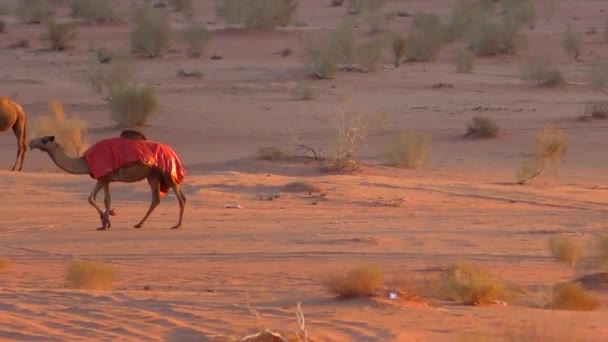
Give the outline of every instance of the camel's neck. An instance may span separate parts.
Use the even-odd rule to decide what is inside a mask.
[[[67,155],[61,147],[57,146],[58,147],[48,150],[47,152],[56,165],[60,168],[66,172],[73,174],[89,174],[89,170],[87,165],[85,159],[81,157],[77,158],[73,158]]]

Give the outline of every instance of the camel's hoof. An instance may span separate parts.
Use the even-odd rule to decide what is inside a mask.
[[[181,225],[176,225],[170,228],[171,229],[177,229],[181,227]]]
[[[142,227],[142,225],[138,224],[133,227],[137,229],[138,229]]]
[[[116,216],[115,210],[114,209],[110,209],[109,214],[109,215],[114,216]]]
[[[95,230],[100,231],[108,229],[105,227],[99,227]]]

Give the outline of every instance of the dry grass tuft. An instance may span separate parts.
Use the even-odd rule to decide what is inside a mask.
[[[563,77],[559,69],[555,67],[549,58],[542,56],[538,57],[533,57],[526,62],[522,68],[521,73],[521,78],[526,81],[532,82],[542,86],[556,86],[562,84],[564,81]]]
[[[608,101],[595,101],[586,104],[585,109],[585,114],[579,118],[584,121],[586,120],[595,119],[602,120],[608,118]]]
[[[173,38],[173,33],[167,13],[162,11],[147,4],[136,11],[134,22],[134,27],[130,34],[130,40],[131,52],[144,55],[149,58],[154,58],[162,56],[171,45]]]
[[[11,260],[7,258],[4,257],[0,257],[0,273],[7,272],[11,270],[13,265]]]
[[[549,309],[564,310],[587,311],[595,310],[599,306],[599,302],[594,296],[587,294],[579,283],[568,282],[564,284],[558,284],[553,287],[552,301],[545,306]]]
[[[93,63],[85,72],[83,79],[85,83],[96,93],[101,94],[105,97],[109,98],[110,91],[113,87],[130,83],[135,79],[135,65],[131,59],[131,58],[120,56],[114,56],[112,63],[106,64]]]
[[[306,193],[321,192],[325,189],[319,184],[307,181],[295,181],[286,184],[281,187],[281,191],[288,192],[299,192]]]
[[[361,116],[357,113],[349,113],[348,110],[352,98],[348,97],[341,97],[336,108],[330,117],[330,121],[336,132],[332,154],[329,158],[331,163],[328,169],[339,171],[353,171],[357,169],[359,165],[356,155],[359,148],[367,136],[365,124]]]
[[[554,236],[549,239],[549,248],[553,256],[558,260],[567,264],[571,267],[579,260],[582,254],[582,250],[571,238],[564,236]]]
[[[456,67],[457,73],[468,73],[472,72],[474,63],[474,57],[472,53],[467,49],[459,49],[455,54],[453,62]]]
[[[364,297],[370,297],[374,296],[383,283],[383,272],[378,266],[372,265],[365,265],[353,268],[346,273],[329,276],[324,284],[330,293],[338,296],[339,298],[348,299]]]
[[[49,103],[50,115],[36,117],[33,122],[29,133],[33,138],[51,135],[55,137],[57,143],[64,148],[67,154],[74,157],[81,156],[89,146],[84,137],[87,130],[87,126],[86,122],[75,116],[69,117],[65,114],[63,104],[57,101],[53,101]]]
[[[203,52],[211,37],[210,33],[204,25],[195,22],[191,22],[188,27],[183,30],[180,35],[180,40],[185,43],[189,46],[189,53],[190,57],[197,58],[201,56]]]
[[[443,296],[451,300],[461,302],[468,305],[492,304],[501,301],[505,300],[511,297],[511,293],[496,276],[478,266],[471,264],[457,264],[451,266],[440,276],[439,289]]]
[[[120,84],[113,86],[110,90],[110,100],[111,116],[114,121],[126,127],[132,127],[146,124],[150,116],[158,110],[158,100],[156,92],[153,86],[149,85],[140,86],[136,84],[131,83],[127,84]]]
[[[421,62],[435,60],[445,43],[446,37],[445,28],[439,16],[430,13],[420,12],[415,15],[412,20],[406,41],[406,50],[405,57],[406,61]]]
[[[482,139],[489,138],[494,138],[499,136],[500,132],[500,127],[491,119],[486,117],[476,116],[472,118],[472,122],[468,124],[466,134],[465,132],[465,137],[470,137]]]
[[[61,51],[68,50],[74,48],[73,44],[77,37],[76,29],[74,25],[70,23],[57,23],[52,19],[47,20],[47,32],[41,36],[42,40],[48,42],[50,50],[55,51]]]
[[[406,53],[406,39],[399,34],[395,34],[392,39],[391,46],[394,62],[395,68],[399,68],[403,61],[405,57]]]
[[[338,71],[337,63],[338,57],[337,51],[332,38],[331,37],[308,34],[304,34],[300,36],[300,43],[302,51],[301,59],[307,72],[315,76],[320,79],[331,79]]]
[[[525,184],[542,175],[546,170],[547,166],[551,166],[554,175],[557,176],[559,171],[559,166],[563,159],[568,149],[568,140],[564,132],[560,129],[547,127],[539,131],[536,136],[535,156],[532,159],[526,160],[516,172],[516,177],[519,184]]]
[[[417,169],[423,167],[428,163],[431,140],[430,135],[417,132],[412,130],[408,130],[400,133],[399,135],[390,140],[386,148],[385,157],[389,165],[397,167],[404,167],[413,169]]]
[[[115,275],[115,270],[113,266],[93,261],[81,260],[75,259],[70,264],[67,273],[67,280],[70,286],[77,289],[108,290],[112,288]]]

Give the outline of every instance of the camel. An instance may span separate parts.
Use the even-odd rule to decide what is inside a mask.
[[[26,115],[22,107],[6,97],[0,96],[0,132],[7,131],[10,127],[17,139],[18,146],[16,158],[12,170],[14,172],[19,161],[19,166],[17,170],[21,172],[26,152]]]
[[[160,198],[170,187],[174,192],[179,203],[179,221],[170,229],[176,229],[181,227],[186,198],[181,188],[181,184],[175,181],[173,174],[162,170],[157,167],[151,166],[139,161],[126,163],[114,170],[100,177],[93,177],[98,180],[88,198],[88,202],[97,210],[101,220],[101,226],[96,230],[104,230],[111,227],[109,216],[115,216],[114,209],[110,209],[111,201],[109,186],[111,182],[121,182],[132,183],[147,179],[151,189],[152,197],[150,206],[144,217],[133,227],[141,228],[148,217],[160,202]],[[85,157],[87,153],[82,157],[73,158],[67,155],[62,147],[56,143],[54,136],[44,136],[30,141],[29,145],[30,149],[38,149],[47,153],[59,168],[66,172],[73,174],[85,174],[93,176]],[[138,141],[143,144],[147,143],[144,135],[135,131],[122,132],[120,139],[131,140],[135,145]],[[96,203],[96,196],[102,188],[104,192],[104,201],[105,211],[102,211]],[[177,155],[165,155],[171,157]]]

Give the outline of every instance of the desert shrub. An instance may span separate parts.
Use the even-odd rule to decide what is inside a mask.
[[[47,32],[42,35],[42,40],[49,43],[49,48],[54,51],[62,51],[74,48],[73,43],[77,37],[77,33],[74,25],[70,23],[57,23],[53,20],[48,20],[47,25]]]
[[[17,2],[16,14],[22,23],[29,24],[40,23],[44,21],[49,18],[53,11],[51,4],[49,0],[19,0],[18,4]]]
[[[375,295],[377,291],[383,283],[383,272],[378,266],[372,265],[365,265],[356,267],[342,274],[336,274],[329,277],[325,280],[325,286],[329,292],[341,298],[346,299],[365,297],[371,297]]]
[[[440,19],[437,15],[428,13],[420,12],[415,15],[411,23],[406,42],[406,50],[405,57],[407,61],[430,61],[435,59],[443,46],[446,37],[445,33],[445,29]]]
[[[354,62],[355,56],[355,35],[353,29],[353,21],[348,19],[341,22],[331,33],[329,38],[336,55],[336,62],[350,68]]]
[[[356,154],[360,146],[366,138],[365,126],[361,116],[357,113],[349,113],[348,110],[350,103],[350,97],[342,97],[331,116],[330,121],[334,129],[336,134],[330,159],[331,162],[330,169],[341,171],[349,171],[357,169],[359,165]]]
[[[357,47],[356,52],[356,57],[360,70],[364,72],[372,72],[376,70],[380,61],[381,56],[384,42],[380,39],[374,39],[362,43]]]
[[[11,270],[12,266],[12,261],[9,259],[5,257],[0,257],[0,273],[7,272]]]
[[[113,266],[93,261],[81,260],[76,259],[71,262],[67,271],[67,281],[72,288],[81,289],[104,290],[108,290],[112,288],[113,283],[116,271]]]
[[[300,100],[311,100],[317,97],[318,93],[314,88],[307,84],[298,83],[298,84],[291,88],[291,95],[293,99]]]
[[[500,133],[500,128],[492,119],[485,117],[475,116],[469,124],[468,123],[467,130],[465,136],[469,137],[478,138],[492,138],[497,137]]]
[[[489,56],[501,54],[511,54],[515,52],[517,48],[519,30],[519,26],[513,21],[506,18],[499,19],[495,18],[486,17],[476,21],[466,33],[465,38],[468,45],[473,48],[476,55],[483,56]]]
[[[385,17],[382,11],[384,6],[386,5],[387,0],[367,0],[363,5],[362,13],[361,13],[364,17],[365,21],[369,27],[371,33],[375,33],[381,30],[383,21]]]
[[[110,89],[110,102],[111,116],[113,120],[122,125],[127,127],[131,127],[145,124],[150,116],[158,109],[158,101],[155,89],[151,86],[141,86],[131,83],[127,84],[121,84],[114,86]]]
[[[523,65],[521,72],[521,78],[526,81],[535,83],[542,86],[556,86],[562,84],[564,81],[563,77],[559,69],[546,57],[541,56],[531,58]]]
[[[537,13],[534,5],[532,1],[528,0],[501,0],[500,4],[508,19],[513,21],[516,25],[521,26],[527,25],[528,27],[533,28],[535,24],[537,17]]]
[[[300,36],[300,44],[302,47],[302,51],[301,59],[307,72],[321,79],[326,79],[331,78],[337,73],[338,69],[337,65],[338,55],[332,37],[307,34],[304,35]]]
[[[591,118],[592,119],[604,119],[608,118],[608,101],[595,101],[586,104],[585,110],[585,114],[580,118],[584,120]]]
[[[508,288],[494,275],[484,269],[472,264],[457,264],[451,266],[441,274],[439,281],[439,287],[441,292],[447,299],[464,303],[470,305],[490,304],[500,300],[505,300],[509,298],[511,294]]]
[[[552,168],[554,175],[558,175],[559,165],[563,159],[567,151],[568,145],[568,141],[566,136],[562,130],[554,128],[544,128],[537,133],[535,143],[535,154],[533,158],[526,160],[516,172],[516,178],[520,184],[524,184],[542,175],[550,164]]]
[[[555,258],[561,262],[565,263],[572,267],[579,259],[582,253],[581,248],[570,238],[563,236],[554,236],[549,239],[549,248],[551,253]]]
[[[259,28],[270,29],[278,26],[283,27],[289,24],[298,7],[298,0],[220,0],[215,8],[216,15],[230,25],[238,25],[247,28]]]
[[[598,89],[606,89],[608,86],[608,62],[599,62],[593,64],[590,69],[590,78],[592,86]]]
[[[470,73],[473,69],[474,55],[467,49],[459,49],[455,54],[453,62],[456,67],[457,72],[462,73]]]
[[[107,0],[71,0],[70,6],[72,13],[72,17],[79,18],[92,22],[106,22],[118,20],[119,16],[114,10],[112,2]]]
[[[34,138],[39,137],[53,135],[57,143],[62,146],[67,154],[73,157],[81,156],[88,147],[85,137],[87,130],[87,125],[85,121],[75,116],[68,117],[61,102],[53,101],[49,103],[50,114],[46,116],[40,116],[35,118],[32,123],[29,134]]]
[[[134,21],[135,25],[130,34],[130,38],[131,52],[144,55],[145,57],[153,58],[162,56],[172,43],[173,35],[169,19],[166,13],[149,5],[145,5],[137,10]]]
[[[394,65],[396,69],[400,66],[406,55],[406,39],[400,35],[397,34],[393,36],[391,43],[391,47],[394,60]]]
[[[135,77],[135,66],[132,60],[127,57],[122,56],[114,58],[114,62],[107,64],[94,63],[89,68],[85,70],[84,81],[95,93],[102,94],[107,97],[110,93],[110,89],[115,86],[132,82]]]
[[[581,52],[582,35],[574,31],[569,23],[565,29],[562,35],[562,46],[567,55],[573,59],[578,60]]]
[[[191,17],[194,13],[194,11],[193,0],[169,0],[168,2],[175,10],[183,13],[187,16]]]
[[[189,45],[189,55],[192,57],[197,58],[201,56],[203,51],[210,39],[210,33],[203,24],[193,22],[181,32],[180,36],[180,40],[185,43]]]
[[[397,167],[403,167],[417,169],[424,166],[428,163],[431,139],[429,134],[425,134],[409,130],[400,133],[399,135],[390,140],[386,148],[385,157],[389,165]]]
[[[494,10],[494,3],[491,1],[467,0],[459,0],[452,9],[446,25],[447,40],[452,41],[458,38],[462,38],[468,32],[470,28],[481,20],[493,14]]]
[[[551,309],[564,310],[591,311],[595,309],[599,306],[599,302],[594,296],[587,294],[579,283],[568,282],[564,284],[556,284],[553,288],[552,298],[551,302],[546,305],[546,308]]]

